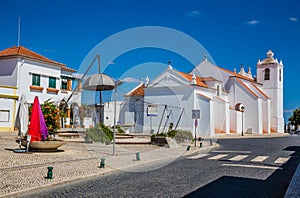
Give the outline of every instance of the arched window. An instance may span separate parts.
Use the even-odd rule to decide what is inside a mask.
[[[281,81],[282,77],[282,72],[280,68],[279,70],[279,81]]]
[[[267,68],[265,70],[264,76],[264,80],[270,80],[270,70],[271,69]]]

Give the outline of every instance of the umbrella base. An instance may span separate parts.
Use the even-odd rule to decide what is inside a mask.
[[[68,142],[62,141],[36,141],[34,142],[30,142],[29,147],[30,150],[47,151],[55,151],[61,146],[62,146]],[[26,141],[22,141],[22,145],[26,147],[27,146],[27,142]]]
[[[26,150],[24,149],[14,149],[13,152],[16,153],[26,153]]]
[[[14,149],[13,152],[16,153],[28,154],[32,154],[33,153],[25,150],[27,149]]]

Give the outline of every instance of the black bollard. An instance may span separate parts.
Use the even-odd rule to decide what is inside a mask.
[[[52,166],[48,166],[47,169],[48,169],[47,176],[46,178],[49,179],[53,179],[53,167]]]
[[[105,168],[105,158],[101,158],[100,164],[100,168]]]
[[[140,161],[140,152],[137,152],[136,155],[136,160],[139,161]]]
[[[187,146],[187,151],[191,150],[190,149],[190,145]]]

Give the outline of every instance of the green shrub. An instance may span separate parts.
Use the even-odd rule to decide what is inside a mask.
[[[48,131],[49,135],[53,135],[59,128],[60,130],[60,119],[62,118],[66,118],[66,114],[61,113],[58,106],[54,104],[54,102],[49,98],[42,104],[40,105]],[[30,105],[29,108],[29,116],[31,116],[32,110],[32,105]]]
[[[177,130],[177,132],[175,136],[174,135],[174,139],[178,142],[191,141],[193,141],[193,133],[192,135],[191,131],[183,130]]]
[[[125,132],[118,124],[116,127],[118,133],[125,133]]]
[[[88,129],[86,132],[85,140],[88,141],[92,141],[99,142],[103,143],[110,142],[113,140],[113,132],[106,126],[102,123],[98,123],[95,127]]]
[[[173,138],[176,136],[177,132],[177,130],[170,130],[167,132],[167,136]]]

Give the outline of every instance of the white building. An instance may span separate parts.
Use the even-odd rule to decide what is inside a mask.
[[[18,107],[18,102],[21,95],[24,94],[27,102],[29,103],[33,103],[34,97],[38,96],[41,104],[42,103],[49,98],[57,104],[59,104],[63,99],[67,100],[72,92],[72,83],[75,79],[73,75],[75,71],[64,64],[56,62],[38,54],[22,46],[17,47],[13,47],[0,51],[0,130],[14,130],[15,115]],[[79,91],[70,100],[68,104],[70,109],[74,106],[81,106],[81,99]],[[69,114],[65,124],[67,128],[69,126],[71,119]]]
[[[274,55],[272,51],[267,51],[267,57],[262,61],[258,60],[257,67],[257,77],[253,77],[250,67],[247,73],[242,66],[239,73],[230,71],[217,66],[209,62],[206,58],[188,74],[174,70],[171,65],[162,73],[150,83],[142,84],[127,94],[120,115],[121,123],[133,125],[131,132],[140,132],[149,133],[151,130],[155,132],[166,132],[170,124],[173,123],[173,128],[194,131],[199,136],[212,136],[216,134],[245,133],[254,133],[259,134],[276,132],[280,133],[284,133],[283,106],[283,64],[273,57]],[[195,119],[192,119],[192,110],[200,110],[200,118],[195,124]],[[147,112],[147,107],[155,107],[156,111],[155,116],[150,116]]]
[[[116,105],[115,102],[105,102],[103,108],[104,116],[103,121],[104,125],[112,127],[113,125],[114,127],[114,122],[115,108],[116,106],[116,124],[120,123],[119,122],[119,115],[121,106],[123,102],[121,101],[116,101]]]

